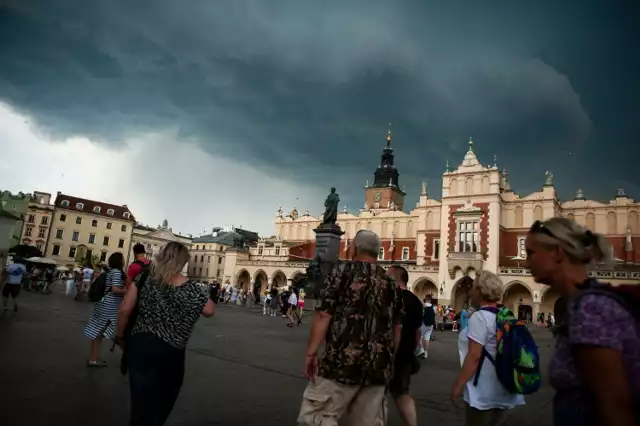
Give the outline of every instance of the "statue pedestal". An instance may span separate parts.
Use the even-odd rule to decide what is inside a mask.
[[[334,225],[332,226],[321,226],[313,231],[316,233],[315,255],[307,270],[308,283],[310,284],[308,291],[314,299],[318,298],[324,286],[325,281],[325,277],[329,274],[335,263],[339,259],[340,247],[340,240],[343,232],[339,226]]]
[[[315,255],[314,257],[326,262],[334,262],[339,258],[340,244],[341,237],[344,233],[339,226],[336,225],[331,227],[320,227],[313,230],[316,234]]]

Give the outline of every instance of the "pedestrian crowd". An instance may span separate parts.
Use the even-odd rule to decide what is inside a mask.
[[[486,426],[502,424],[508,411],[524,404],[526,396],[537,392],[541,383],[540,362],[536,344],[527,327],[532,318],[519,318],[501,304],[503,285],[498,276],[488,271],[478,272],[469,291],[469,304],[458,313],[434,305],[430,294],[422,301],[407,288],[409,272],[398,264],[385,269],[377,261],[381,243],[375,232],[360,230],[349,247],[348,261],[337,261],[328,275],[315,309],[304,359],[304,372],[308,380],[297,419],[300,426],[386,425],[389,397],[405,425],[418,425],[416,405],[411,393],[411,377],[419,371],[428,353],[434,330],[448,318],[458,333],[459,370],[450,392],[451,403],[464,406],[466,426]],[[640,287],[631,285],[613,287],[589,277],[587,266],[610,258],[610,248],[605,238],[565,218],[552,218],[544,222],[536,221],[526,237],[527,266],[536,282],[548,285],[562,296],[553,313],[536,317],[536,325],[550,327],[556,340],[555,351],[549,367],[548,380],[555,391],[552,408],[554,426],[638,426],[640,401]],[[98,368],[107,365],[98,355],[105,336],[122,348],[120,371],[129,377],[131,407],[130,426],[164,425],[183,386],[185,349],[198,317],[212,317],[217,301],[237,301],[238,289],[204,286],[181,274],[190,257],[187,246],[171,241],[150,263],[141,244],[134,246],[135,259],[125,273],[122,253],[111,254],[106,269],[97,273],[87,266],[72,278],[95,307],[83,333],[91,341],[87,367]],[[295,288],[281,292],[271,287],[262,299],[264,316],[284,315],[290,328],[301,323],[304,294]],[[3,273],[3,305],[6,312],[11,299],[14,305],[27,270],[21,263],[13,263]]]

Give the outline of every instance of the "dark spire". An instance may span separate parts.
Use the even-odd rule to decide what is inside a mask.
[[[392,186],[399,189],[399,184],[398,180],[399,174],[394,165],[394,158],[393,149],[391,146],[392,137],[391,128],[391,123],[389,123],[388,132],[386,136],[386,145],[382,152],[380,164],[374,174],[374,180],[373,187],[387,187]]]

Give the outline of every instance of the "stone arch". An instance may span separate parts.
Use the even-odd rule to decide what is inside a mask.
[[[472,195],[473,193],[473,180],[471,177],[467,177],[465,181],[465,190],[464,195]]]
[[[433,223],[433,214],[430,210],[428,213],[427,211],[426,222],[426,229],[432,229],[434,228]],[[409,234],[408,237],[410,237]]]
[[[254,273],[253,281],[251,287],[251,291],[254,291],[255,287],[258,287],[260,292],[261,293],[267,290],[268,284],[268,275],[264,270],[260,269]]]
[[[251,284],[251,276],[249,272],[245,269],[242,269],[237,273],[235,277],[235,282],[231,284],[237,288],[244,289],[249,289]]]
[[[285,274],[281,270],[277,270],[272,274],[271,279],[272,286],[279,287],[283,287],[287,285],[287,278]]]
[[[397,220],[393,222],[392,231],[393,234],[396,238],[401,237],[400,232],[400,224]]]
[[[433,304],[437,305],[438,296],[439,296],[437,287],[435,283],[431,280],[425,277],[423,277],[416,280],[412,286],[411,290],[422,302],[427,295],[431,295]]]
[[[640,232],[640,223],[638,213],[637,211],[630,211],[628,217],[628,227],[631,231],[632,235]]]
[[[530,287],[522,281],[515,280],[506,284],[504,288],[502,304],[516,314],[521,319],[527,319],[525,318],[533,319],[533,293]]]
[[[540,295],[541,301],[539,311],[545,314],[545,319],[548,313],[553,313],[555,310],[557,302],[560,300],[560,294],[554,289],[550,286],[545,286],[542,290]]]
[[[451,300],[450,304],[455,311],[460,311],[464,306],[468,306],[470,303],[470,291],[473,285],[474,280],[470,276],[466,275],[457,281],[453,287],[451,295]]]
[[[456,178],[452,178],[450,181],[450,184],[449,189],[450,195],[457,195],[457,180]]]
[[[596,232],[596,224],[595,217],[594,213],[590,212],[588,213],[587,213],[585,217],[586,223],[586,227],[590,230],[594,232]]]
[[[611,235],[613,234],[617,234],[617,217],[616,213],[611,211],[607,213],[607,234]]]
[[[523,210],[521,206],[517,206],[514,211],[515,217],[515,227],[518,228],[522,228],[523,226]]]
[[[482,178],[482,184],[481,186],[483,195],[484,194],[488,194],[490,191],[490,180],[489,176],[485,175]]]
[[[289,280],[292,285],[294,285],[300,281],[301,280],[305,278],[305,273],[300,271],[296,271],[292,273],[288,280]]]
[[[410,220],[409,220],[406,225],[406,233],[405,237],[408,238],[412,238],[414,237],[413,232],[413,222]]]
[[[534,221],[542,221],[543,217],[543,210],[541,206],[540,205],[536,205],[534,208],[533,215]]]
[[[385,221],[383,221],[381,227],[381,233],[380,238],[384,238],[383,239],[388,237],[388,223]]]
[[[575,216],[571,213],[570,212],[567,216],[568,219],[572,221],[575,221]]]

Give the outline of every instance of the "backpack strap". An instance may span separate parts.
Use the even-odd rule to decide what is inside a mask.
[[[488,359],[491,363],[491,364],[495,365],[495,361],[493,357],[489,353],[483,345],[482,354],[478,364],[474,379],[473,386],[477,386],[479,378],[480,373],[485,359]],[[480,308],[480,311],[485,311],[493,313],[497,315],[499,308],[486,306]]]

